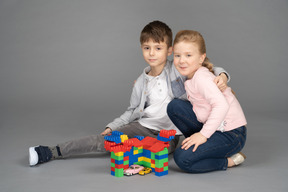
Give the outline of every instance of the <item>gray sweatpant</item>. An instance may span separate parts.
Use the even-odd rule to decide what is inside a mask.
[[[104,147],[104,136],[100,135],[92,135],[73,140],[60,144],[58,144],[59,147],[63,157],[66,158],[73,155],[78,155],[96,152],[104,152],[106,151]],[[116,130],[122,132],[127,135],[130,139],[137,135],[147,137],[145,136],[149,136],[155,138],[158,136],[159,131],[154,130],[144,127],[139,123],[137,122],[132,122]],[[169,154],[173,152],[174,152],[175,149],[179,141],[179,137],[177,134],[174,139],[170,141],[170,146],[168,149]]]

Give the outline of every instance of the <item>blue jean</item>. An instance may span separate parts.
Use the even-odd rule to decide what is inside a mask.
[[[188,150],[181,149],[181,147],[177,148],[174,153],[174,159],[176,164],[183,170],[187,172],[194,173],[201,173],[219,170],[226,170],[227,168],[228,162],[227,158],[239,152],[245,146],[247,130],[245,126],[243,126],[232,130],[224,132],[216,131],[207,141],[207,142],[199,146],[195,152],[192,151],[193,147],[192,145]],[[190,102],[178,99],[173,99],[169,104],[167,108],[167,113],[171,120],[183,134],[186,137],[188,137],[202,129],[203,125],[202,123],[198,121],[196,116],[193,110],[193,107]]]

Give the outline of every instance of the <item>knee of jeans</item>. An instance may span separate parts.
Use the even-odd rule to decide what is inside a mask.
[[[183,160],[187,159],[185,157],[185,150],[182,150],[180,147],[176,149],[173,156],[174,158],[174,160],[177,165],[180,168],[184,170],[186,169],[185,161]]]
[[[167,112],[168,116],[174,115],[173,114],[173,113],[179,106],[179,101],[180,103],[179,99],[174,99],[171,101],[170,102],[167,107]]]

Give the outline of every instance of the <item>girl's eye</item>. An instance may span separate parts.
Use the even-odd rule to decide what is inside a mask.
[[[157,50],[161,50],[161,48],[157,48]]]
[[[193,55],[188,54],[187,57],[191,57]]]
[[[174,57],[181,57],[178,55],[174,55]]]

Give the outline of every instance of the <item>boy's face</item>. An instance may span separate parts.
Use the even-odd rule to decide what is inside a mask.
[[[151,67],[163,66],[166,64],[167,58],[168,56],[172,54],[172,47],[168,47],[166,43],[167,42],[161,42],[159,43],[155,42],[151,39],[148,40],[150,41],[144,42],[141,46],[142,52],[145,60],[150,66]]]
[[[174,65],[181,75],[185,76],[189,79],[191,79],[196,71],[201,67],[204,60],[206,56],[206,54],[202,54],[199,52],[199,48],[197,44],[189,42],[180,42],[176,44],[175,44],[173,48],[174,54]]]

